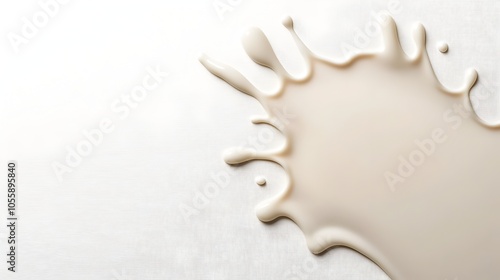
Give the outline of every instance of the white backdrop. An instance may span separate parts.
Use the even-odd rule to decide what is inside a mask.
[[[275,82],[266,70],[254,65],[244,53],[240,43],[241,35],[249,26],[260,26],[270,35],[280,57],[290,69],[300,71],[296,53],[288,47],[292,41],[280,23],[283,14],[295,18],[297,32],[315,52],[332,57],[342,57],[341,44],[354,44],[356,34],[372,19],[370,13],[387,9],[388,1],[276,1],[254,0],[162,1],[158,0],[124,1],[66,0],[67,4],[45,7],[51,15],[44,19],[42,3],[30,1],[1,1],[0,6],[0,103],[0,167],[13,158],[18,161],[19,187],[17,273],[7,272],[7,263],[0,264],[0,278],[29,280],[96,279],[301,279],[380,280],[389,278],[376,265],[356,252],[343,248],[333,249],[320,256],[313,256],[307,249],[303,235],[296,225],[286,219],[270,224],[260,223],[254,213],[254,206],[283,188],[284,173],[272,163],[252,163],[240,168],[229,167],[220,159],[224,148],[242,144],[252,145],[264,128],[251,125],[249,116],[263,112],[257,102],[233,89],[207,72],[196,59],[202,51],[236,66],[265,88]],[[459,86],[462,82],[466,68],[475,67],[481,76],[477,90],[492,92],[492,97],[481,103],[481,115],[490,120],[497,120],[500,52],[500,1],[434,1],[401,0],[399,13],[394,14],[404,46],[409,46],[410,26],[418,20],[427,27],[429,52],[438,75],[446,85]],[[82,159],[72,158],[73,167],[66,167],[60,181],[52,165],[65,164],[69,149],[75,149],[85,141],[83,130],[92,133],[104,120],[107,131]],[[152,71],[169,72],[168,77],[153,75],[148,85],[159,83],[139,100],[125,101]],[[198,197],[204,188],[215,181],[213,174],[229,178],[229,185],[206,199]],[[4,256],[7,250],[5,219],[2,214],[0,225],[0,253]],[[444,56],[434,47],[440,39],[448,42],[451,50]],[[6,185],[0,192],[0,213],[6,213]],[[255,175],[266,175],[268,185],[262,188],[253,183]],[[271,146],[281,139],[276,135],[275,140],[257,144]],[[371,47],[380,44],[378,38],[370,38]],[[181,208],[193,211],[187,219]]]

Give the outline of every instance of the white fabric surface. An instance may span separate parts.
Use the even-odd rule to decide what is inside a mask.
[[[272,224],[262,224],[256,217],[253,209],[256,204],[279,191],[284,181],[284,173],[271,163],[252,163],[240,168],[229,168],[221,159],[221,152],[226,148],[250,141],[260,130],[249,122],[249,116],[263,112],[256,101],[239,93],[211,75],[197,61],[198,53],[204,52],[234,65],[264,87],[274,82],[267,71],[251,63],[241,47],[240,39],[246,27],[259,25],[270,35],[279,55],[292,70],[300,71],[297,54],[287,47],[291,40],[280,24],[281,17],[288,14],[295,18],[297,32],[312,49],[326,56],[341,57],[341,42],[352,43],[356,28],[363,28],[370,19],[370,12],[386,9],[387,1],[276,1],[254,0],[229,1],[232,9],[226,12],[222,21],[213,6],[227,1],[165,1],[155,0],[133,1],[70,1],[16,54],[7,38],[0,43],[0,164],[14,158],[19,164],[19,228],[18,273],[7,272],[5,263],[0,266],[0,279],[100,280],[105,279],[300,279],[379,280],[388,278],[377,266],[356,252],[343,248],[333,249],[320,256],[313,256],[307,249],[303,235],[296,225],[285,219]],[[421,1],[401,0],[402,12],[394,16],[399,26],[404,46],[409,46],[410,25],[419,20],[427,27],[431,58],[439,77],[449,86],[461,85],[466,68],[475,67],[493,96],[481,105],[481,114],[489,120],[497,120],[500,49],[499,22],[500,4],[499,0]],[[111,118],[115,124],[114,132],[105,135],[103,141],[59,182],[51,166],[54,161],[64,162],[67,146],[73,147],[83,139],[82,130],[95,129],[103,118]],[[170,76],[122,121],[110,108],[114,100],[141,83],[148,66],[170,71]],[[36,1],[3,1],[0,5],[1,34],[21,31],[24,16],[30,18],[40,8]],[[213,181],[211,173],[230,173],[230,184],[211,199],[209,204],[186,222],[179,208],[181,204],[190,205],[197,192]],[[0,253],[5,255],[7,231],[2,217],[0,232]],[[441,39],[450,44],[450,52],[443,56],[434,46]],[[257,175],[265,175],[269,181],[265,188],[257,187],[253,178]],[[0,193],[0,212],[6,209],[5,190]],[[380,42],[375,38],[372,43],[375,47]]]

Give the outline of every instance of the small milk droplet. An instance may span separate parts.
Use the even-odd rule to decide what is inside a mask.
[[[437,46],[438,50],[442,53],[444,53],[448,52],[448,44],[445,42],[438,42]]]
[[[257,176],[255,179],[256,184],[260,186],[264,186],[266,183],[266,179],[262,176]]]

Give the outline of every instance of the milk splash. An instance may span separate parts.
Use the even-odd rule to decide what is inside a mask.
[[[450,89],[439,82],[432,68],[426,49],[426,35],[424,27],[419,23],[413,30],[412,39],[415,50],[410,56],[401,47],[395,22],[390,16],[382,26],[383,47],[380,51],[366,52],[338,61],[332,61],[312,53],[294,31],[292,18],[287,17],[283,21],[306,62],[305,74],[299,77],[292,76],[279,61],[267,37],[260,29],[254,28],[248,31],[243,39],[244,49],[254,62],[274,71],[279,78],[279,88],[272,92],[263,92],[234,68],[205,55],[201,56],[200,61],[209,71],[240,91],[253,97],[264,107],[268,115],[252,122],[275,126],[285,137],[285,143],[275,150],[261,151],[244,148],[233,148],[224,153],[224,160],[231,165],[257,160],[271,161],[281,165],[288,175],[288,183],[282,192],[257,207],[257,217],[265,223],[284,216],[292,219],[304,232],[309,249],[316,254],[334,246],[345,246],[355,249],[375,262],[394,280],[426,280],[456,277],[460,279],[495,279],[500,273],[500,176],[497,169],[500,164],[500,135],[493,124],[486,123],[474,112],[469,95],[478,77],[476,70],[468,69],[463,85],[456,89]],[[425,138],[438,128],[443,132],[441,144],[419,164],[418,169],[395,192],[391,192],[384,174],[399,167],[398,157],[412,153],[416,141],[427,143]],[[283,126],[275,124],[274,108],[290,108],[297,119]],[[458,127],[456,115],[446,113],[457,106],[471,113],[472,118],[462,118]]]

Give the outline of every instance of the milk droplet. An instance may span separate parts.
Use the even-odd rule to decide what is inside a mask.
[[[266,177],[261,176],[257,176],[255,179],[255,183],[260,186],[264,186],[267,182],[265,178]]]
[[[449,48],[447,43],[443,41],[439,41],[441,42],[438,42],[437,46],[438,50],[442,53],[446,53],[448,52],[448,48]]]

